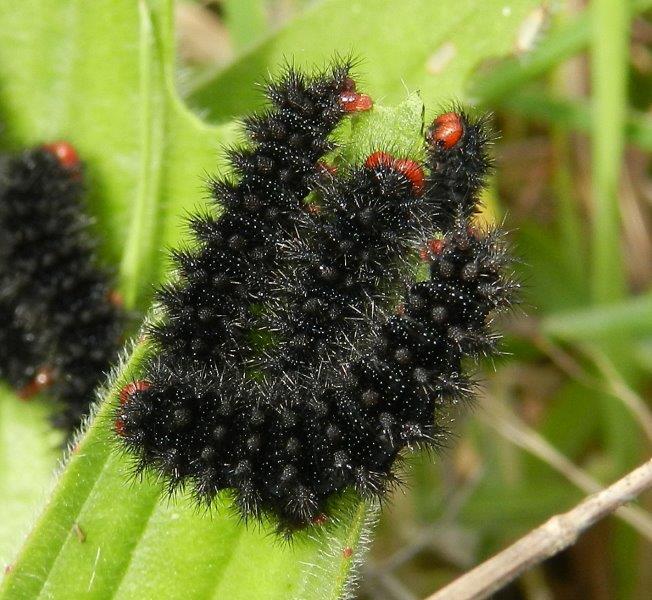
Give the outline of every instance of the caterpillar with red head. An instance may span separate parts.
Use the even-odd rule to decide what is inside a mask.
[[[212,215],[191,218],[197,247],[174,255],[180,277],[158,293],[164,317],[149,330],[154,349],[142,376],[123,388],[115,414],[115,430],[123,446],[135,457],[137,471],[153,470],[167,482],[170,491],[189,485],[200,503],[209,504],[222,490],[229,490],[243,520],[271,518],[285,536],[310,524],[321,524],[343,492],[351,487],[364,497],[383,498],[396,479],[396,461],[406,447],[439,445],[443,429],[436,421],[443,407],[471,394],[471,384],[463,365],[464,358],[493,353],[498,336],[488,329],[493,313],[510,306],[518,286],[508,275],[509,255],[499,231],[482,231],[472,222],[490,165],[486,149],[490,138],[485,119],[473,120],[459,110],[439,118],[427,132],[424,164],[377,149],[361,166],[335,172],[320,161],[332,147],[328,137],[340,120],[351,112],[371,109],[371,99],[357,92],[346,63],[309,78],[292,69],[267,89],[272,108],[245,121],[251,147],[230,154],[237,180],[212,182],[213,199],[225,209],[219,218]],[[430,264],[430,280],[411,284],[412,258],[416,247]],[[318,198],[306,212],[304,200],[311,189]],[[404,289],[401,311],[393,312],[400,289]]]
[[[110,276],[98,263],[95,242],[89,230],[90,221],[84,207],[82,166],[75,148],[67,142],[55,142],[14,155],[3,156],[0,164],[0,376],[16,389],[19,396],[25,399],[43,391],[55,399],[58,407],[53,419],[54,424],[71,433],[87,413],[94,398],[94,389],[116,356],[124,323],[123,312],[112,289]]]

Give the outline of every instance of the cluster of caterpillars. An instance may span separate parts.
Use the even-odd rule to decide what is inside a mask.
[[[56,401],[53,423],[71,434],[89,410],[97,384],[116,356],[124,323],[120,299],[112,289],[110,275],[98,265],[96,245],[84,204],[82,165],[74,148],[66,142],[56,142],[15,154],[0,155],[0,377],[15,389],[21,398],[26,399],[43,392]]]
[[[333,148],[330,136],[337,125],[350,114],[371,109],[371,98],[357,91],[348,64],[338,64],[310,78],[293,68],[266,88],[271,108],[244,121],[250,145],[229,155],[234,177],[211,182],[212,197],[221,215],[203,214],[190,218],[194,247],[173,253],[178,277],[157,291],[163,318],[147,330],[154,349],[141,375],[121,390],[114,427],[123,445],[135,458],[137,470],[152,470],[168,482],[170,491],[189,485],[200,503],[209,504],[221,490],[229,490],[243,519],[273,519],[282,535],[325,520],[342,491],[351,488],[365,498],[383,498],[396,481],[397,461],[405,448],[439,446],[444,431],[437,421],[445,407],[471,395],[473,386],[464,365],[466,359],[494,353],[498,336],[489,329],[493,315],[511,305],[516,286],[507,272],[510,259],[500,230],[479,228],[473,220],[491,163],[487,153],[490,137],[485,119],[473,119],[458,110],[439,116],[425,134],[425,162],[376,150],[361,164],[335,170],[322,161]],[[429,265],[429,279],[414,283],[414,262],[419,257]]]

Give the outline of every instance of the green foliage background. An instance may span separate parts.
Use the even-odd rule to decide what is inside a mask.
[[[652,299],[646,292],[632,298],[625,280],[617,184],[626,140],[648,151],[652,146],[652,124],[636,110],[651,99],[627,94],[629,18],[651,7],[652,0],[600,0],[573,20],[555,3],[532,0],[372,0],[323,0],[310,3],[280,29],[270,29],[265,14],[273,2],[233,0],[224,3],[224,19],[238,52],[226,68],[198,68],[184,73],[183,98],[178,93],[172,0],[25,0],[0,4],[0,146],[13,150],[47,140],[70,139],[87,164],[89,205],[103,239],[103,255],[116,268],[120,290],[133,314],[147,313],[153,285],[165,278],[168,268],[163,249],[184,240],[183,215],[206,202],[202,178],[225,167],[222,147],[240,141],[236,119],[261,105],[261,91],[254,86],[288,59],[302,66],[324,65],[335,53],[360,56],[361,87],[377,100],[377,107],[337,133],[347,158],[362,156],[381,141],[415,151],[422,124],[450,100],[468,101],[499,112],[507,141],[527,134],[530,121],[542,122],[561,164],[554,175],[550,227],[541,227],[535,216],[520,219],[516,236],[527,274],[526,306],[538,315],[534,332],[515,333],[510,340],[511,360],[501,362],[490,382],[491,407],[519,414],[521,407],[510,386],[510,370],[538,364],[563,346],[591,376],[592,385],[569,375],[548,399],[534,433],[600,480],[609,481],[650,453],[639,423],[613,390],[614,382],[642,390],[649,377],[649,336],[652,331]],[[47,426],[48,406],[41,402],[20,403],[6,387],[0,391],[0,556],[9,565],[0,589],[0,598],[339,598],[350,588],[352,565],[360,562],[377,508],[355,503],[328,536],[302,537],[292,546],[276,543],[266,529],[242,528],[224,505],[209,515],[199,513],[183,498],[161,501],[157,481],[128,482],[128,462],[111,448],[109,414],[119,386],[136,372],[147,347],[134,341],[104,391],[96,415],[54,478],[58,440]],[[581,497],[550,460],[532,459],[501,438],[485,419],[460,423],[460,445],[470,447],[482,473],[455,515],[457,531],[475,531],[474,561]],[[382,521],[371,567],[400,540],[440,524],[451,489],[427,459],[413,463],[414,490]],[[573,130],[589,131],[592,147],[593,219],[587,224],[573,188],[574,168],[566,162]],[[595,90],[590,103],[567,97],[551,70],[590,46]],[[643,544],[631,529],[618,525],[610,546],[620,598],[633,594],[640,569],[630,550]],[[425,594],[452,576],[450,568],[433,568],[418,574]],[[495,191],[504,187],[500,176],[487,197],[493,215],[500,219],[504,210]],[[526,49],[517,50],[538,18],[544,26]],[[452,56],[440,64],[437,57],[453,47]]]

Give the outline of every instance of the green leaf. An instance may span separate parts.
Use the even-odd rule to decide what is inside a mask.
[[[602,305],[565,312],[554,313],[547,316],[542,320],[541,329],[546,334],[564,341],[589,341],[613,339],[618,336],[633,336],[648,337],[652,331],[652,296],[648,293],[643,295],[630,297],[619,302],[608,305]]]
[[[3,386],[0,390],[0,512],[3,516],[0,520],[0,565],[8,564],[27,526],[33,518],[47,490],[49,480],[58,456],[62,433],[53,431],[48,421],[50,410],[46,403],[37,401],[21,402]]]
[[[420,91],[429,115],[435,114],[441,103],[464,99],[465,84],[473,71],[483,59],[510,53],[515,46],[518,27],[533,8],[541,4],[540,0],[484,0],[480,4],[475,0],[401,0],[377,0],[373,3],[353,2],[349,0],[325,0],[306,12],[274,36],[252,49],[230,67],[197,82],[189,97],[190,102],[213,120],[223,120],[258,107],[261,101],[251,84],[264,78],[289,57],[298,64],[322,63],[336,54],[350,54],[360,57],[361,88],[384,103],[391,104],[402,100],[406,89]]]
[[[395,107],[376,105],[373,110],[359,115],[354,119],[347,122],[336,135],[343,146],[338,158],[343,162],[353,164],[360,164],[372,153],[379,150],[386,151],[401,157],[420,158],[423,153],[423,137],[422,139],[424,106],[419,94],[413,93],[399,105]],[[352,143],[345,144],[346,139],[350,139]]]
[[[249,46],[263,36],[268,28],[268,20],[265,3],[261,0],[226,0],[224,3],[224,20],[229,32],[231,40],[237,48]]]

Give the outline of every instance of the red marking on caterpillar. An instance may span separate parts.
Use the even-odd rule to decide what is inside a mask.
[[[371,169],[376,168],[381,166],[388,167],[394,167],[396,160],[393,156],[386,152],[380,151],[376,151],[367,157],[365,161],[364,166]]]
[[[423,170],[418,162],[408,159],[397,159],[394,163],[395,168],[406,176],[411,182],[416,193],[420,194],[423,190],[425,177]]]
[[[114,423],[114,427],[115,431],[118,436],[123,437],[125,433],[125,426],[124,422],[122,418],[119,417],[115,419]]]
[[[34,378],[26,385],[18,391],[18,396],[20,399],[27,400],[41,392],[49,387],[53,384],[55,379],[53,370],[48,367],[41,367],[37,372]]]
[[[367,157],[365,161],[364,166],[368,168],[386,167],[394,169],[402,174],[411,182],[415,192],[419,195],[423,190],[425,177],[423,170],[418,162],[408,159],[397,159],[387,152],[381,151],[376,151]]]
[[[125,385],[121,390],[119,396],[120,405],[123,406],[132,400],[134,395],[145,390],[149,389],[151,385],[149,381],[143,380],[137,380]],[[114,422],[114,428],[117,435],[121,437],[125,436],[125,423],[121,416],[118,416]]]
[[[348,559],[353,555],[353,549],[350,547],[345,547],[342,552],[342,554],[343,558]]]
[[[444,246],[444,241],[441,239],[432,239],[427,242],[425,247],[421,248],[419,251],[419,256],[422,261],[428,262],[433,254],[435,255],[439,255],[443,252]]]
[[[369,95],[357,92],[355,81],[348,76],[346,79],[344,88],[339,97],[340,104],[345,112],[358,112],[370,110],[373,106],[373,100]]]
[[[446,149],[450,149],[458,143],[464,132],[464,127],[462,119],[460,115],[453,112],[448,112],[436,118],[428,135],[428,139],[432,142]]]
[[[136,393],[141,392],[147,390],[151,386],[150,382],[143,380],[137,380],[126,385],[122,388],[119,395],[120,405],[124,405],[128,403]]]
[[[438,238],[428,241],[427,245],[429,250],[434,254],[439,255],[441,254],[444,248],[444,241]]]
[[[318,203],[314,202],[310,202],[304,205],[305,209],[309,214],[313,215],[317,215],[321,213],[322,212],[322,208]]]
[[[312,521],[313,524],[319,526],[323,526],[329,520],[326,514],[323,513],[319,513]]]
[[[79,168],[81,164],[78,154],[74,146],[67,142],[62,141],[55,142],[43,145],[44,149],[56,157],[61,167],[71,170],[75,170]]]

